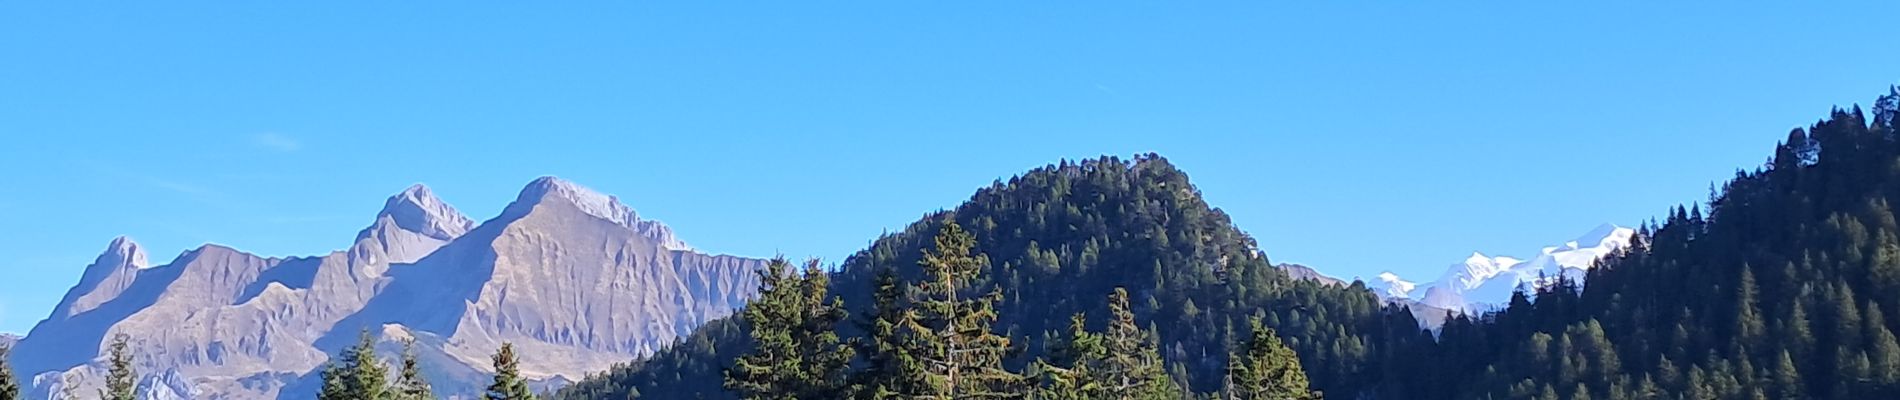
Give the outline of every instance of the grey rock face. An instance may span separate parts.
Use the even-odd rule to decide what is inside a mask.
[[[548,382],[570,381],[653,352],[710,320],[729,315],[752,295],[763,260],[695,253],[660,222],[645,220],[614,198],[552,177],[535,180],[496,218],[478,225],[418,184],[388,199],[382,211],[348,248],[318,257],[266,258],[214,244],[187,251],[169,263],[151,268],[138,245],[125,237],[114,240],[58,306],[18,344],[12,360],[18,373],[34,377],[34,398],[59,397],[60,392],[91,393],[100,385],[102,351],[115,335],[128,335],[150,398],[313,398],[315,373],[337,350],[352,343],[362,330],[418,340],[440,395],[474,394],[489,367],[488,355],[505,342],[513,342],[525,356],[522,370],[531,378]]]

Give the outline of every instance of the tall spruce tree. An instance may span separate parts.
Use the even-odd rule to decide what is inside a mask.
[[[347,376],[348,372],[337,359],[325,363],[320,375],[322,383],[318,396],[318,400],[346,400],[351,399],[348,386],[346,382],[349,378]]]
[[[342,350],[337,358],[326,364],[321,374],[323,384],[319,393],[319,400],[390,400],[393,393],[388,382],[388,367],[378,358],[374,347],[375,337],[365,328],[359,334],[359,339],[356,344]]]
[[[873,307],[859,323],[859,328],[866,333],[866,340],[857,343],[865,361],[865,367],[853,374],[852,381],[858,390],[857,397],[861,399],[879,399],[890,398],[901,393],[918,393],[928,385],[922,380],[924,368],[922,362],[910,351],[913,347],[905,342],[901,330],[913,315],[906,303],[906,285],[899,281],[895,268],[885,268],[878,271],[874,284],[872,299]]]
[[[519,372],[519,361],[511,343],[504,343],[498,351],[492,358],[495,371],[493,382],[487,388],[483,399],[490,400],[532,400],[537,398]]]
[[[1101,336],[1087,331],[1085,314],[1078,313],[1072,316],[1069,329],[1065,336],[1050,346],[1047,360],[1039,360],[1032,365],[1030,376],[1039,380],[1030,397],[1035,400],[1087,400],[1107,398],[1109,394],[1092,367],[1107,357]]]
[[[0,345],[0,400],[20,400],[20,387],[17,379],[14,374],[9,361],[11,349],[11,345]]]
[[[934,248],[926,249],[920,262],[927,278],[919,284],[913,300],[913,315],[905,321],[906,341],[924,365],[922,380],[928,384],[918,391],[898,394],[907,398],[949,400],[1017,398],[1022,396],[1022,378],[1004,368],[1003,361],[1010,347],[1010,340],[991,331],[998,316],[992,305],[1003,297],[999,288],[980,295],[969,285],[978,278],[986,262],[982,256],[970,254],[977,240],[954,221],[946,221],[934,239]]]
[[[115,335],[109,348],[108,369],[105,388],[100,390],[99,395],[102,400],[134,400],[137,396],[137,376],[128,344],[129,336],[122,334]]]
[[[1251,322],[1251,337],[1240,352],[1230,355],[1229,374],[1231,381],[1227,397],[1234,400],[1295,400],[1318,399],[1317,395],[1308,390],[1308,380],[1296,354],[1282,342],[1273,329],[1266,327],[1257,319]]]
[[[1126,288],[1116,287],[1110,294],[1108,303],[1110,312],[1107,328],[1101,336],[1104,357],[1098,361],[1097,380],[1114,400],[1156,400],[1179,399],[1181,391],[1169,376],[1161,358],[1152,334],[1142,328],[1135,318]]]
[[[414,339],[404,340],[404,348],[402,353],[400,374],[393,388],[394,400],[434,400],[434,396],[432,386],[423,374],[419,364],[417,347]]]
[[[746,306],[742,316],[752,327],[753,350],[739,358],[727,373],[725,385],[747,400],[781,399],[788,400],[838,399],[849,395],[846,373],[855,350],[841,340],[835,329],[847,315],[839,300],[828,296],[829,279],[816,260],[809,261],[801,272],[781,257],[772,260],[766,268],[757,272],[761,280],[758,298]]]

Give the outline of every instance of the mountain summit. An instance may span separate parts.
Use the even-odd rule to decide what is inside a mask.
[[[1504,256],[1489,256],[1475,251],[1461,263],[1453,264],[1435,281],[1420,284],[1408,281],[1391,272],[1380,273],[1377,280],[1367,282],[1368,286],[1387,300],[1417,303],[1439,310],[1453,310],[1466,313],[1479,313],[1492,310],[1507,303],[1513,292],[1522,289],[1528,291],[1550,284],[1559,276],[1580,282],[1584,279],[1585,273],[1601,259],[1627,247],[1635,233],[1634,229],[1605,223],[1575,239],[1559,245],[1542,248],[1536,256],[1527,260]]]
[[[30,377],[35,397],[69,390],[87,394],[102,384],[102,351],[114,336],[128,334],[145,391],[158,398],[300,399],[315,396],[316,370],[365,329],[387,340],[415,339],[438,394],[469,397],[481,391],[491,352],[507,341],[537,357],[523,359],[523,373],[540,382],[558,384],[646,354],[743,305],[755,291],[762,260],[696,253],[659,221],[645,220],[617,199],[558,178],[544,177],[531,182],[500,216],[478,224],[418,184],[389,197],[380,212],[346,249],[315,257],[265,258],[225,246],[207,245],[185,252],[165,265],[149,266],[142,249],[128,238],[114,239],[47,318],[20,341],[12,358],[17,372]]]

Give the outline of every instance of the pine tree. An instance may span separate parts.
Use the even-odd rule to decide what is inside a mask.
[[[133,364],[133,360],[128,347],[129,337],[123,333],[115,336],[110,346],[108,362],[108,370],[105,389],[100,390],[99,395],[102,400],[133,400],[137,397],[136,386],[136,374]]]
[[[801,301],[805,317],[800,327],[799,348],[803,351],[807,369],[805,375],[814,380],[802,387],[800,398],[817,399],[840,399],[848,396],[852,390],[848,375],[853,360],[856,356],[854,342],[842,339],[837,330],[850,316],[841,298],[836,297],[829,291],[831,284],[829,273],[822,268],[818,260],[812,259],[806,263],[801,279]]]
[[[1241,353],[1230,355],[1229,377],[1232,381],[1231,398],[1237,400],[1295,400],[1318,399],[1317,395],[1309,391],[1307,378],[1296,354],[1282,342],[1273,329],[1264,326],[1256,319],[1251,322],[1252,336]]]
[[[867,334],[867,340],[860,342],[860,352],[865,355],[866,366],[851,378],[859,390],[858,399],[882,399],[896,396],[900,393],[918,393],[926,389],[924,368],[902,336],[901,330],[908,322],[913,314],[904,304],[905,289],[894,268],[885,268],[878,271],[873,292],[873,308],[859,325]]]
[[[326,364],[321,374],[323,385],[318,396],[319,400],[390,400],[392,394],[388,382],[388,369],[376,355],[374,347],[374,338],[366,328],[360,332],[358,342],[353,346],[343,349],[337,358]]]
[[[537,398],[528,386],[527,382],[519,374],[519,363],[511,343],[504,343],[498,351],[492,358],[495,371],[493,382],[486,390],[484,400],[533,400]]]
[[[1151,335],[1139,326],[1130,305],[1127,290],[1117,286],[1109,296],[1110,319],[1107,329],[1101,336],[1105,356],[1099,363],[1097,380],[1107,392],[1114,394],[1113,398],[1121,400],[1149,400],[1178,398],[1180,390],[1172,384]]]
[[[350,358],[352,371],[350,375],[352,380],[349,384],[354,399],[381,400],[389,399],[392,393],[388,381],[388,368],[377,356],[375,350],[375,338],[365,329],[359,336],[359,342],[353,350],[354,357]]]
[[[742,316],[752,327],[753,350],[739,358],[728,372],[725,386],[747,400],[774,399],[831,399],[846,396],[845,373],[854,350],[840,340],[835,330],[837,324],[847,315],[838,300],[827,296],[828,278],[815,259],[808,263],[804,271],[796,271],[783,257],[772,260],[764,270],[758,271],[761,281],[759,297],[745,308]]]
[[[976,240],[953,221],[946,221],[934,240],[935,248],[925,250],[920,263],[928,278],[919,284],[913,303],[915,308],[905,327],[907,340],[917,347],[911,350],[924,364],[924,380],[927,384],[923,391],[901,394],[911,398],[948,400],[1010,398],[1019,397],[1021,377],[1003,368],[1002,363],[1010,346],[1010,340],[991,331],[991,326],[998,317],[992,305],[1003,297],[1000,288],[979,296],[969,296],[971,282],[977,279],[985,264],[983,256],[970,254]]]
[[[1758,345],[1765,330],[1763,320],[1760,314],[1757,296],[1758,291],[1757,284],[1753,274],[1748,267],[1744,266],[1741,270],[1739,281],[1736,287],[1736,299],[1733,306],[1737,313],[1734,322],[1733,333],[1740,344],[1751,347]]]
[[[1771,372],[1772,376],[1771,383],[1774,388],[1773,392],[1777,398],[1789,399],[1802,398],[1806,392],[1802,384],[1799,373],[1789,352],[1785,350],[1779,353],[1775,366]]]
[[[1029,375],[1039,379],[1038,385],[1031,394],[1031,398],[1038,400],[1080,400],[1106,398],[1107,394],[1092,367],[1094,363],[1107,357],[1101,336],[1087,332],[1085,315],[1078,313],[1071,317],[1071,322],[1067,335],[1054,343],[1049,350],[1049,359],[1035,362]]]
[[[9,357],[10,359],[11,346],[0,346],[0,400],[20,400],[20,386],[10,366]]]
[[[347,371],[340,366],[340,362],[333,360],[326,363],[320,375],[322,384],[318,398],[320,400],[346,400],[351,399],[346,379],[348,381]]]
[[[398,400],[434,400],[434,395],[432,391],[432,386],[423,375],[420,369],[415,339],[404,340],[404,350],[402,355],[400,375],[395,385],[393,399]]]

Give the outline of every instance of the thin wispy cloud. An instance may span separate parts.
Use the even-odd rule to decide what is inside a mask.
[[[253,135],[251,138],[252,143],[258,147],[281,152],[293,152],[302,149],[302,143],[295,138],[279,133],[269,132]]]

